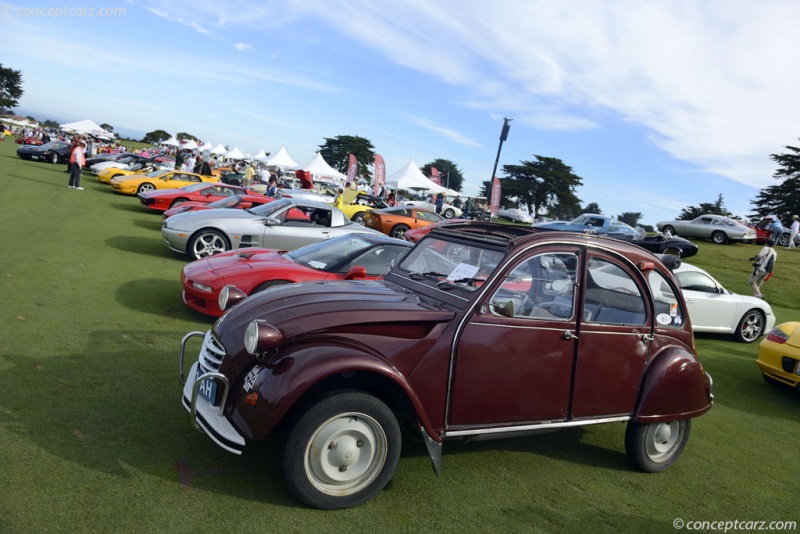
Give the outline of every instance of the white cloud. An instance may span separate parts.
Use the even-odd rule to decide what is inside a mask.
[[[438,134],[457,143],[472,147],[479,148],[483,146],[471,139],[470,139],[450,128],[439,124],[432,120],[411,115],[407,115],[408,120],[412,123],[423,128]]]
[[[241,42],[239,42],[234,44],[234,48],[239,51],[241,52],[245,52],[251,49],[252,45]]]

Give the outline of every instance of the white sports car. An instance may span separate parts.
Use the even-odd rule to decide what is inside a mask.
[[[751,343],[774,328],[776,319],[768,303],[756,297],[740,295],[728,291],[704,270],[683,262],[674,272],[681,286],[683,295],[687,305],[693,331],[698,332],[734,334],[739,341]]]

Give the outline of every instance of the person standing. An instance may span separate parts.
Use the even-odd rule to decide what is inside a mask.
[[[437,214],[441,214],[443,206],[444,200],[444,196],[441,192],[436,195],[434,206],[435,206],[435,211]]]
[[[770,229],[772,236],[773,241],[777,243],[783,231],[782,224],[780,220],[777,216],[773,216],[772,222],[770,226]]]
[[[761,291],[761,287],[768,275],[772,272],[774,264],[778,255],[774,249],[775,240],[769,238],[757,256],[750,258],[753,263],[754,270],[748,281],[753,289],[753,296],[764,299],[764,297]]]
[[[70,170],[69,189],[84,190],[84,188],[80,186],[80,181],[82,169],[85,163],[84,151],[86,144],[85,140],[80,140],[77,145],[72,151],[70,157]]]
[[[182,168],[184,161],[184,156],[182,151],[178,150],[176,152],[175,159],[174,170],[178,171],[182,170]]]
[[[800,230],[800,219],[797,214],[792,216],[793,221],[790,228],[790,237],[788,247],[792,249],[796,248],[795,240]]]
[[[252,162],[248,164],[248,165],[244,173],[244,187],[250,187],[253,181],[255,174],[255,170],[253,166]]]
[[[266,191],[265,196],[273,198],[277,197],[277,178],[273,175],[269,180],[269,184]]]
[[[337,195],[334,202],[334,207],[338,209],[342,209],[344,203],[343,200],[343,192],[344,192],[343,188],[339,187],[337,191]]]

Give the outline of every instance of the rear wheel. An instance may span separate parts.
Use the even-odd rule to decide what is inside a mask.
[[[763,334],[765,326],[765,319],[763,314],[757,310],[749,310],[741,319],[737,327],[735,334],[738,340],[745,343],[751,343],[757,340]]]
[[[691,426],[691,420],[684,420],[647,424],[629,423],[626,430],[625,441],[626,452],[629,458],[636,468],[645,472],[660,472],[671,466],[680,456],[688,440]]]
[[[155,190],[155,186],[153,184],[145,182],[140,185],[137,190],[137,193],[142,193],[151,191]]]
[[[673,235],[677,235],[676,234],[674,227],[670,225],[665,225],[663,228],[663,233],[669,233]]]
[[[787,233],[782,233],[778,239],[778,243],[783,246],[788,247],[790,242],[790,235]]]
[[[365,221],[365,213],[363,212],[359,212],[355,214],[354,215],[352,219],[351,218],[352,221],[363,225]]]
[[[399,239],[402,239],[406,231],[409,230],[409,226],[404,224],[399,224],[392,228],[389,235],[392,237]]]
[[[724,232],[720,231],[715,231],[712,235],[712,241],[717,244],[723,244],[727,243],[728,239],[726,234]]]
[[[188,201],[188,199],[184,198],[179,198],[177,199],[176,199],[171,203],[170,208],[173,208],[179,205]]]
[[[392,476],[398,463],[401,447],[401,432],[397,419],[391,409],[379,399],[363,392],[340,390],[321,397],[300,415],[289,431],[284,450],[283,461],[284,475],[290,490],[303,503],[319,509],[338,509],[356,506],[369,500],[384,488]]]
[[[192,259],[199,259],[229,250],[230,246],[227,239],[223,234],[216,230],[210,229],[204,229],[197,233],[189,240],[187,250]]]

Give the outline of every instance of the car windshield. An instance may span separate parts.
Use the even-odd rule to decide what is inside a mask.
[[[267,203],[257,207],[246,210],[254,215],[267,217],[271,216],[292,205],[294,203],[289,199],[280,199]]]
[[[146,176],[154,178],[157,177],[161,176],[169,172],[171,172],[167,170],[157,170],[146,174]]]
[[[371,242],[356,234],[341,238],[322,241],[286,253],[284,257],[304,266],[319,270],[325,270],[329,267],[358,254],[365,249],[371,246]]]
[[[188,192],[192,192],[204,189],[204,188],[208,187],[208,183],[194,183],[196,184],[192,184],[179,188],[183,191]]]
[[[459,288],[468,291],[476,291],[504,258],[504,253],[481,244],[475,243],[467,244],[445,240],[438,237],[427,237],[410,252],[400,265],[400,269],[408,273],[409,278],[419,281],[428,280],[436,284],[441,289]]]

